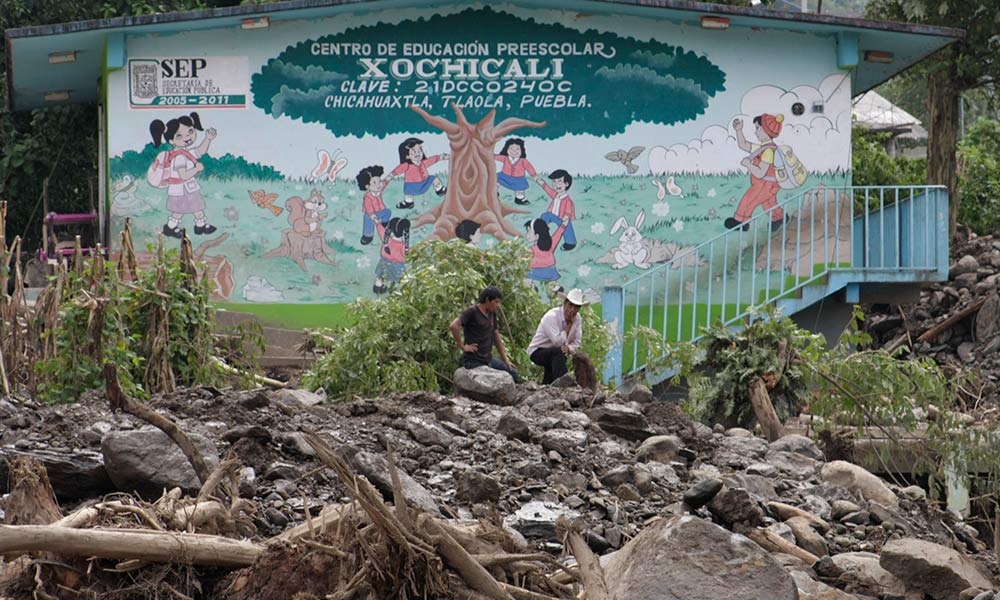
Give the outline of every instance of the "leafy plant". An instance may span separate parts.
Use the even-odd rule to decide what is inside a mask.
[[[526,245],[514,240],[501,242],[486,251],[457,240],[447,242],[425,241],[413,247],[407,257],[407,270],[402,280],[386,294],[374,299],[359,299],[350,305],[351,325],[320,333],[315,341],[325,353],[302,379],[305,386],[325,388],[330,398],[379,394],[389,391],[448,389],[460,355],[448,330],[449,324],[463,310],[476,302],[479,293],[487,285],[496,285],[503,293],[502,307],[498,315],[498,325],[510,358],[526,376],[540,372],[527,357],[526,349],[546,306],[527,278],[531,254]],[[584,351],[589,353],[600,371],[610,342],[610,334],[595,310],[588,308],[581,311],[584,321]]]
[[[1000,150],[1000,124],[994,121],[980,120],[972,127],[960,146],[959,194],[960,202],[958,220],[980,235],[987,235],[1000,231],[1000,161],[996,158]]]

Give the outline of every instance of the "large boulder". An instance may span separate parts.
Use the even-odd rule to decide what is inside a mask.
[[[642,412],[626,405],[611,403],[599,406],[587,411],[587,416],[605,431],[631,441],[641,441],[653,435],[650,426]]]
[[[890,540],[882,549],[880,563],[882,567],[904,581],[909,588],[920,591],[938,600],[957,598],[960,593],[967,588],[974,587],[986,590],[994,589],[994,583],[976,563],[953,549],[930,542],[913,538]]]
[[[453,379],[456,394],[463,395],[479,401],[498,405],[511,405],[517,402],[516,386],[512,377],[509,373],[487,367],[473,369],[460,368],[455,371]]]
[[[834,555],[832,559],[833,563],[842,573],[840,580],[845,583],[850,590],[862,590],[866,593],[871,594],[887,593],[897,596],[906,596],[906,587],[903,581],[882,567],[880,563],[879,555],[867,552],[849,552]]]
[[[539,440],[543,448],[548,451],[554,450],[565,457],[571,456],[579,448],[587,444],[589,437],[586,431],[574,430],[557,428],[547,431],[540,436]]]
[[[636,462],[656,461],[663,463],[668,463],[674,460],[683,446],[682,440],[677,435],[657,435],[645,439],[636,451]]]
[[[788,434],[771,443],[769,449],[770,451],[785,452],[792,452],[812,459],[816,461],[825,461],[824,455],[815,443],[808,437],[798,434]]]
[[[853,492],[859,493],[867,500],[874,501],[891,508],[898,507],[898,498],[882,480],[862,467],[845,461],[834,461],[824,465],[821,470],[821,477],[828,484],[844,487]]]
[[[110,432],[102,439],[101,448],[107,474],[117,489],[127,492],[136,492],[148,499],[158,498],[164,490],[179,487],[188,492],[195,492],[200,489],[201,483],[194,469],[179,447],[162,431],[153,427],[145,427],[135,430]],[[189,433],[188,436],[199,450],[210,469],[218,463],[219,457],[214,445],[208,438],[196,433]]]
[[[58,452],[48,449],[19,449],[12,446],[0,447],[0,492],[8,492],[8,463],[20,457],[29,457],[37,460],[45,466],[53,490],[60,501],[101,496],[116,490],[109,478],[105,468],[102,455],[97,452],[86,450],[75,450],[71,452]]]
[[[454,436],[439,424],[428,420],[419,416],[411,416],[406,418],[404,423],[407,430],[413,437],[419,443],[426,446],[439,446],[446,449],[450,447],[454,440]]]
[[[393,489],[388,462],[384,457],[378,454],[362,451],[352,447],[346,446],[340,450],[351,466],[369,480],[382,494],[384,498],[389,499],[393,498]],[[429,491],[397,465],[397,470],[403,494],[408,501],[425,511],[440,517],[441,512]]]
[[[742,535],[732,533],[703,519],[691,516],[683,516],[658,521],[646,527],[623,548],[609,557],[604,567],[610,600],[740,600],[799,600],[794,581],[770,554]]]
[[[814,580],[805,572],[798,570],[794,570],[789,573],[796,584],[799,594],[799,600],[858,600],[856,596],[842,591],[820,582]]]

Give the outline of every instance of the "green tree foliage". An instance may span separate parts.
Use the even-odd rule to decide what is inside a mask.
[[[283,179],[282,174],[272,167],[256,163],[249,163],[243,158],[228,153],[219,157],[208,155],[204,156],[199,159],[212,174],[214,178],[225,180],[236,178],[247,178],[260,181],[279,181]],[[118,175],[129,175],[134,178],[141,179],[145,177],[147,170],[157,155],[161,152],[172,148],[169,144],[157,148],[151,143],[145,146],[141,152],[129,150],[120,155],[110,158],[110,170]]]
[[[855,126],[852,134],[852,184],[860,186],[870,186],[925,185],[927,180],[927,167],[925,159],[911,159],[901,156],[891,157],[882,144],[889,139],[890,133],[871,133]]]
[[[993,85],[1000,74],[1000,62],[997,57],[1000,46],[1000,36],[996,36],[997,24],[1000,20],[1000,0],[969,2],[965,0],[872,0],[869,6],[869,15],[876,18],[907,21],[934,26],[956,27],[966,30],[963,37],[925,61],[926,76],[922,81],[928,91],[928,118],[926,122],[930,133],[928,152],[928,174],[930,183],[947,185],[951,200],[950,226],[953,232],[956,223],[960,204],[957,174],[957,155],[961,113],[959,106],[963,93]]]
[[[573,83],[573,94],[585,94],[593,110],[581,109],[561,112],[559,119],[551,120],[551,108],[533,107],[513,108],[509,111],[524,119],[547,122],[547,126],[532,133],[543,138],[557,138],[568,132],[588,132],[600,135],[619,133],[633,120],[667,124],[689,120],[705,112],[710,97],[724,90],[725,74],[703,56],[658,41],[639,41],[612,33],[582,32],[554,23],[542,23],[485,8],[386,25],[355,27],[340,34],[320,38],[316,42],[369,42],[377,40],[423,43],[441,42],[441,31],[477,31],[476,42],[494,44],[521,38],[539,43],[603,43],[606,48],[615,47],[616,59],[596,69],[583,60],[566,61],[563,78]],[[327,95],[338,92],[343,81],[363,81],[362,75],[367,72],[356,57],[313,55],[311,40],[288,48],[252,78],[253,103],[269,114],[320,123],[337,135],[351,134],[438,131],[405,106],[392,109],[326,108],[323,101]],[[419,78],[394,79],[394,95],[417,95]],[[464,111],[470,121],[480,119],[490,109],[465,106]]]
[[[97,110],[95,105],[66,105],[34,110],[0,114],[0,143],[3,153],[0,163],[0,197],[9,201],[8,228],[10,235],[22,235],[28,249],[40,245],[42,213],[40,204],[43,182],[49,176],[49,209],[56,212],[85,212],[89,206],[90,180],[97,177],[98,146],[97,141]],[[234,5],[239,4],[238,0],[106,0],[102,2],[52,2],[29,0],[0,0],[0,28],[7,29],[97,19]],[[0,90],[3,96],[7,96],[7,82],[4,74]],[[6,48],[0,48],[0,60],[6,60]]]
[[[541,317],[547,308],[536,289],[527,278],[532,253],[522,241],[510,240],[496,244],[488,252],[457,240],[447,242],[427,241],[415,245],[407,255],[407,270],[401,282],[386,294],[374,299],[358,299],[349,306],[353,324],[317,335],[317,344],[326,352],[303,378],[303,384],[311,388],[323,387],[331,398],[380,395],[388,391],[447,390],[460,356],[448,328],[461,311],[475,303],[481,290],[488,285],[496,285],[503,293],[502,310],[498,315],[498,325],[510,358],[524,375],[537,374],[541,371],[530,362],[526,350]],[[592,357],[600,374],[610,343],[610,334],[599,313],[592,306],[582,309],[584,340],[581,350]]]
[[[958,217],[959,222],[968,226],[977,233],[983,235],[1000,233],[1000,124],[995,121],[982,119],[972,127],[960,146],[959,176],[960,204]]]

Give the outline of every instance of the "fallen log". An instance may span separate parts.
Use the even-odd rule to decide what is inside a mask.
[[[251,565],[264,550],[263,546],[249,542],[209,535],[164,532],[135,529],[126,530],[88,529],[82,530],[56,526],[10,526],[0,525],[0,554],[19,552],[43,551],[60,556],[93,557],[115,559],[138,559],[143,561],[238,568]]]
[[[764,381],[758,377],[751,382],[749,392],[751,403],[756,417],[764,432],[768,442],[773,442],[783,436],[783,428],[781,422],[776,413],[772,402],[766,388]]]
[[[746,528],[738,531],[753,541],[766,550],[773,553],[782,553],[797,557],[804,561],[808,565],[813,565],[820,559],[813,554],[786,540],[779,535],[766,529]]]
[[[249,374],[239,370],[229,365],[217,357],[212,357],[211,360],[220,370],[227,374],[243,377],[250,377],[256,382],[267,387],[275,389],[283,389],[288,388],[288,384],[284,382],[256,374]]]
[[[599,560],[576,529],[565,520],[557,521],[557,527],[566,528],[566,542],[577,562],[587,600],[608,600],[609,596],[604,572]]]
[[[953,326],[962,320],[978,312],[986,302],[987,298],[982,298],[980,300],[952,315],[937,325],[932,327],[918,337],[916,341],[923,342],[931,342],[940,334]]]

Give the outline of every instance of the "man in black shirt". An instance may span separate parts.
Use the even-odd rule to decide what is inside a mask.
[[[496,312],[500,307],[502,295],[499,289],[494,286],[488,286],[480,293],[477,304],[466,309],[451,323],[449,329],[457,345],[463,351],[462,364],[467,370],[485,366],[510,373],[515,382],[519,382],[519,373],[508,357],[496,323]],[[502,360],[493,358],[491,351],[494,343]]]

